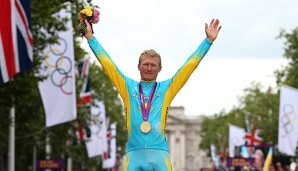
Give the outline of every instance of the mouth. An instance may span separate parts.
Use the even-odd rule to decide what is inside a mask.
[[[153,75],[153,73],[144,73],[147,75]]]

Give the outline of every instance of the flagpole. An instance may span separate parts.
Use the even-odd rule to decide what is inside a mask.
[[[67,171],[71,171],[72,169],[72,159],[70,155],[67,160]]]
[[[37,152],[36,145],[34,145],[33,148],[33,171],[36,171],[36,160]]]
[[[10,118],[9,135],[9,145],[8,162],[8,171],[15,171],[15,108],[14,104],[13,104],[10,110]]]
[[[3,160],[3,153],[2,155],[3,152],[0,146],[0,171],[3,171],[4,167]]]
[[[50,137],[49,132],[47,129],[46,140],[46,144],[45,148],[46,156],[46,160],[50,160],[51,158],[51,150]],[[51,171],[51,169],[47,169],[44,171]]]

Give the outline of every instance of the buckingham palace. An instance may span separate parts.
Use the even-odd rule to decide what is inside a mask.
[[[200,133],[200,126],[202,117],[198,116],[186,116],[184,107],[180,106],[181,107],[171,107],[168,117],[167,131],[167,135],[169,144],[169,148],[174,171],[198,171],[202,168],[210,167],[211,163],[211,159],[207,156],[205,152],[199,149],[199,144],[201,140]]]

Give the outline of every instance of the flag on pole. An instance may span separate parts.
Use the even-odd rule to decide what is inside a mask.
[[[76,103],[75,75],[74,55],[73,42],[73,34],[71,17],[70,8],[69,4],[66,9],[62,9],[59,13],[60,16],[66,16],[69,20],[66,24],[67,31],[60,32],[58,33],[59,39],[59,44],[52,44],[45,48],[43,55],[42,68],[47,68],[40,70],[39,74],[43,76],[48,76],[47,79],[39,83],[39,88],[41,95],[45,111],[46,117],[46,126],[48,127],[67,122],[75,120],[77,116]]]
[[[282,85],[280,91],[279,121],[278,134],[278,147],[279,151],[286,154],[290,156],[295,156],[296,146],[297,148],[298,136],[298,90],[292,87],[284,85]]]
[[[82,123],[81,121],[77,120],[74,121],[70,122],[70,126],[68,132],[68,138],[66,142],[67,146],[71,147],[70,146],[79,144],[83,141],[89,141],[91,136],[91,132],[89,126],[88,128],[87,123]]]
[[[229,127],[229,155],[230,157],[234,157],[235,155],[235,147],[237,147],[245,144],[245,140],[244,138],[245,134],[245,130],[244,129],[234,125],[230,124]]]
[[[6,83],[16,74],[27,70],[32,68],[32,49],[33,43],[31,29],[30,1],[22,0],[1,0],[0,3],[0,58],[0,84]]]
[[[266,157],[263,168],[263,171],[269,171],[270,165],[271,164],[272,164],[273,150],[271,145],[269,148],[269,150]]]
[[[210,147],[211,154],[211,158],[216,168],[219,168],[219,163],[220,157],[217,153],[216,146],[213,144],[211,144]]]
[[[90,111],[91,97],[90,87],[89,66],[89,59],[84,59],[86,60],[81,61],[77,64],[76,65],[76,77],[78,80],[77,87],[81,87],[80,96],[79,100],[77,102],[77,107],[83,108],[84,114],[85,112],[88,117],[90,115]],[[71,126],[69,129],[69,133],[67,143],[68,146],[75,145],[83,141],[90,141],[91,139],[91,131],[89,127],[89,125],[85,119],[81,120],[78,119],[72,122],[71,121]]]
[[[66,144],[69,148],[70,147],[74,145],[77,145],[79,142],[77,136],[77,129],[75,123],[75,121],[73,121],[73,123],[72,121],[68,131],[68,138],[66,142]]]
[[[91,134],[90,141],[86,141],[85,144],[87,149],[88,157],[90,158],[98,156],[103,154],[108,149],[107,138],[106,133],[107,135],[107,129],[106,118],[105,109],[104,105],[102,101],[94,100],[95,105],[91,105],[91,118],[89,128],[90,126]]]
[[[85,104],[89,106],[91,102],[90,82],[90,78],[89,73],[90,64],[89,59],[87,59],[83,61],[78,63],[77,68],[77,76],[80,80],[78,84],[81,86],[82,86],[80,94],[80,98],[77,103],[78,106],[83,106],[81,105]]]
[[[244,137],[247,142],[247,145],[253,146],[257,146],[260,145],[260,144],[262,140],[262,138],[258,136],[258,135],[260,131],[259,129],[254,130],[256,131],[250,132],[245,132],[245,136]]]
[[[110,126],[110,136],[108,140],[108,148],[106,152],[104,153],[102,163],[102,167],[106,169],[109,168],[114,168],[116,164],[116,123],[112,123]]]

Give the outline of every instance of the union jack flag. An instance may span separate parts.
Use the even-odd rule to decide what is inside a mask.
[[[82,86],[82,88],[80,94],[80,98],[77,104],[78,106],[82,106],[84,103],[89,106],[91,101],[90,83],[89,72],[90,65],[89,60],[90,59],[87,59],[83,61],[79,63],[78,62],[77,69],[77,77],[81,78],[81,82],[78,83]]]
[[[0,66],[0,84],[8,82],[15,74],[19,73],[32,68],[32,49],[33,43],[31,30],[30,9],[30,0],[1,0],[0,3]]]
[[[245,137],[244,137],[248,145],[256,146],[261,144],[262,138],[258,136],[258,135],[260,131],[261,130],[257,129],[255,131],[250,133],[248,132],[245,133]]]

